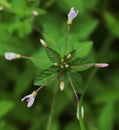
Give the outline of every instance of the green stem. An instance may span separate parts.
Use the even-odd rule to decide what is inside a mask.
[[[51,127],[53,115],[55,102],[56,92],[57,88],[55,89],[54,90],[52,100],[50,113],[47,126],[46,130],[51,130]]]
[[[68,28],[66,38],[65,50],[64,55],[66,55],[68,46],[68,42],[70,30],[70,25],[68,25]]]
[[[40,61],[45,62],[47,62],[47,60],[45,60],[38,58],[25,56],[21,55],[21,58],[32,60]]]

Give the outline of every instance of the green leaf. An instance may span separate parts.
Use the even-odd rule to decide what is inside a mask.
[[[85,42],[77,42],[73,44],[73,48],[76,49],[77,49],[76,57],[77,56],[78,57],[82,57],[80,58],[85,57],[89,54],[89,53],[91,50],[93,43],[92,41],[87,41]]]
[[[48,68],[50,64],[51,66],[52,63],[49,59],[46,54],[46,51],[42,48],[41,48],[31,56],[37,59],[39,60],[32,60],[32,61],[35,65],[36,66],[42,70]]]
[[[102,111],[103,112],[98,115],[100,115],[99,118],[98,125],[99,123],[99,128],[102,130],[113,130],[114,116],[115,112],[114,111],[114,104],[112,102],[108,102],[110,103],[107,103],[104,107]]]
[[[119,20],[116,19],[113,15],[108,12],[105,12],[103,16],[104,16],[104,19],[107,27],[113,35],[117,37],[118,39],[119,37]]]
[[[46,50],[47,55],[52,62],[55,63],[59,62],[61,59],[61,58],[58,52],[51,48],[47,47]]]
[[[76,59],[72,61],[71,66],[72,70],[77,71],[83,71],[93,66],[94,63],[88,58],[84,57],[86,58],[76,58]]]
[[[0,51],[0,55],[4,55],[5,52],[16,52],[14,53],[26,55],[29,53],[33,52],[34,47],[33,46],[30,41],[26,38],[25,39],[21,39],[18,37],[14,36],[10,36],[10,34],[4,31],[0,32],[0,47],[1,45]]]
[[[1,107],[0,114],[0,118],[7,114],[14,106],[13,102],[5,100],[0,100],[0,109]]]
[[[47,81],[49,78],[49,76],[51,76],[55,73],[56,73],[57,68],[54,66],[53,66],[49,67],[49,68],[44,70],[38,74],[34,82],[34,85],[41,85],[45,82],[49,82]]]
[[[68,75],[70,77],[73,84],[75,88],[77,93],[83,93],[84,88],[83,87],[83,82],[81,77],[79,73],[77,72],[69,72]]]
[[[78,25],[76,26],[75,25],[73,29],[74,33],[72,35],[72,37],[76,37],[80,40],[85,40],[89,38],[92,33],[93,33],[96,28],[98,24],[98,20],[94,19],[89,16],[88,17],[84,17],[80,18],[80,23],[79,25],[79,20],[77,20],[75,24]],[[77,27],[78,26],[78,29]]]

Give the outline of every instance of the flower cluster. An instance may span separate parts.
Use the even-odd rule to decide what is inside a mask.
[[[55,50],[49,47],[47,43],[44,40],[40,39],[40,41],[45,50],[47,55],[49,59],[52,63],[52,65],[48,68],[40,72],[37,76],[34,82],[34,85],[40,85],[41,87],[37,88],[39,89],[35,91],[34,90],[32,94],[26,96],[21,100],[23,101],[26,99],[28,103],[27,106],[27,107],[31,107],[33,104],[35,100],[36,96],[38,92],[44,85],[42,85],[42,80],[43,82],[45,78],[48,78],[48,83],[50,79],[51,80],[52,75],[57,75],[57,78],[59,82],[59,86],[61,91],[63,91],[64,90],[66,85],[67,85],[67,81],[69,83],[73,90],[77,100],[77,104],[79,103],[79,99],[77,93],[78,92],[80,92],[80,90],[78,91],[74,88],[78,86],[79,89],[80,78],[79,71],[83,71],[91,67],[106,67],[109,65],[106,63],[96,63],[89,60],[90,59],[86,57],[80,58],[81,57],[76,57],[77,49],[77,48],[74,49],[67,53],[66,54],[66,50],[63,57]],[[77,17],[78,13],[78,10],[76,10],[72,7],[69,12],[68,15],[68,22],[67,20],[68,27],[67,40],[69,35],[69,30],[73,20]],[[22,55],[11,52],[6,52],[5,54],[5,58],[8,60],[18,59],[21,58],[25,58],[32,59],[31,57],[23,56]],[[84,108],[82,105],[81,108],[82,117],[84,117]],[[77,110],[77,117],[79,120],[79,110]],[[33,14],[37,16],[38,15],[36,11],[33,11]],[[66,42],[66,48],[67,50],[68,43]],[[77,82],[79,83],[77,85],[75,82]],[[78,82],[77,78],[79,78]],[[46,82],[43,83],[46,84]]]

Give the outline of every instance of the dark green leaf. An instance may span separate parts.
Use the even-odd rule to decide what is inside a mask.
[[[34,82],[34,85],[40,85],[45,82],[49,82],[46,80],[50,78],[48,77],[51,76],[55,73],[56,73],[57,68],[54,66],[53,66],[49,67],[49,68],[44,70],[38,74]]]
[[[46,51],[47,55],[49,58],[53,63],[58,63],[56,62],[60,61],[61,58],[58,52],[51,48],[46,48]]]
[[[104,19],[107,27],[112,34],[118,38],[119,38],[119,20],[114,17],[111,13],[107,12],[105,13],[104,14]]]
[[[72,61],[71,68],[75,71],[83,71],[93,66],[94,63],[88,58],[84,57],[86,58],[76,58],[76,59]]]
[[[69,78],[70,77],[73,84],[75,88],[77,93],[82,93],[84,89],[83,86],[83,82],[81,77],[79,73],[77,72],[72,72],[68,73]]]

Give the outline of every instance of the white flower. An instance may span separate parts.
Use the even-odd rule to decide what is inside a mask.
[[[85,107],[81,106],[81,113],[83,119],[84,117],[84,108]],[[77,111],[76,115],[78,120],[79,120],[79,106],[77,107]]]
[[[106,63],[97,63],[96,62],[95,67],[108,67],[110,65]]]
[[[5,55],[5,59],[10,60],[14,59],[21,58],[21,55],[11,52],[6,52]]]
[[[74,10],[74,8],[72,7],[69,12],[68,15],[68,22],[66,23],[71,24],[72,24],[73,19],[78,15],[78,10]]]
[[[24,101],[26,98],[28,103],[27,106],[27,107],[31,107],[33,105],[35,98],[37,94],[36,90],[35,92],[34,90],[33,93],[29,95],[28,95],[21,99],[23,100],[20,101]]]

